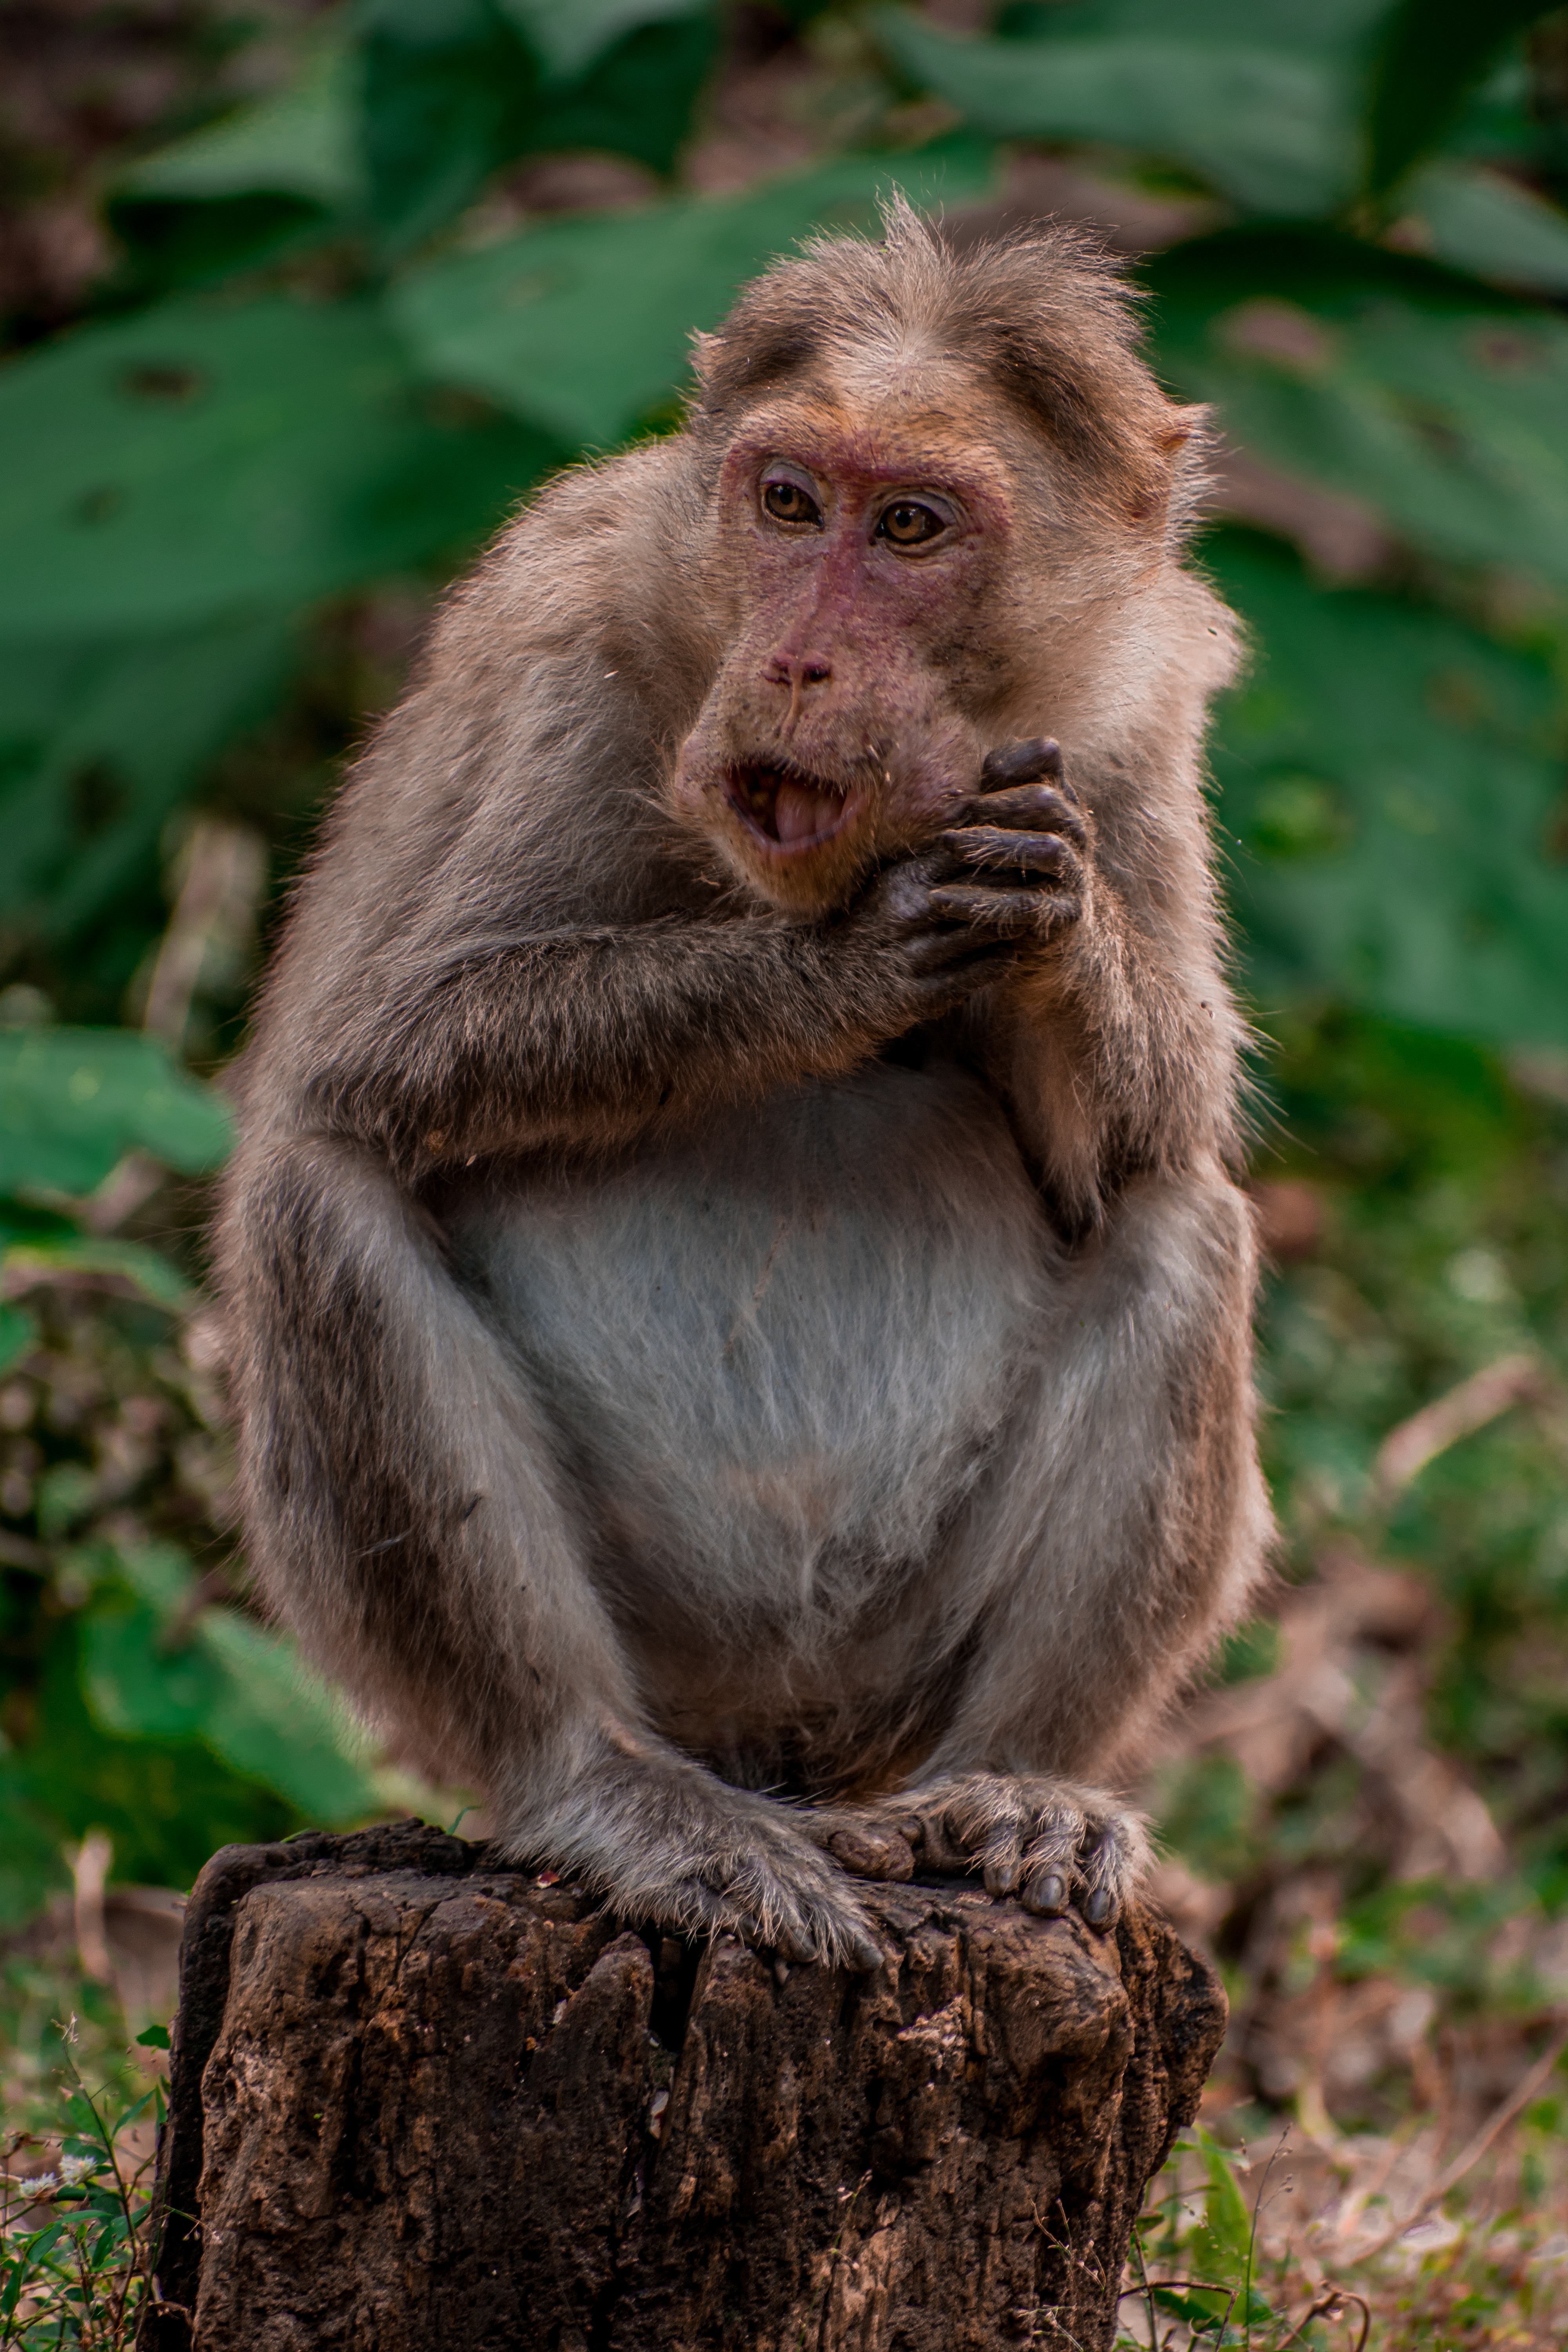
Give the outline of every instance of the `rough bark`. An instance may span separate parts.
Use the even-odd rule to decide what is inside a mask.
[[[1146,2182],[1191,2115],[1224,2030],[1225,1999],[1211,1970],[1146,1910],[1100,1937],[1075,1917],[1044,1921],[959,1880],[867,1890],[888,1958],[875,1978],[772,1965],[731,1939],[691,1948],[598,1915],[585,1895],[500,1865],[486,1850],[415,1824],[338,1840],[312,1833],[279,1847],[224,1849],[203,1872],[189,1910],[161,2181],[160,2305],[143,2319],[140,2352],[985,2352],[1023,2346],[1108,2347],[1129,2234]]]

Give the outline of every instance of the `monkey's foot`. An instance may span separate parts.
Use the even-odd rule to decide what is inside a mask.
[[[696,1766],[649,1759],[619,1762],[579,1780],[571,1806],[504,1832],[520,1858],[542,1859],[584,1878],[622,1915],[688,1935],[732,1933],[756,1948],[791,1962],[822,1961],[870,1972],[881,1966],[882,1953],[841,1869],[803,1832],[802,1816],[763,1796],[729,1787]]]
[[[907,1851],[916,1870],[982,1873],[991,1895],[1016,1895],[1026,1909],[1052,1916],[1075,1906],[1090,1926],[1104,1929],[1111,1926],[1148,1866],[1149,1850],[1142,1820],[1101,1791],[1045,1776],[1011,1776],[980,1773],[934,1780],[844,1815],[823,1842],[851,1869],[868,1877],[902,1877],[910,1874],[899,1864],[899,1848]],[[879,1845],[894,1867],[878,1867]]]

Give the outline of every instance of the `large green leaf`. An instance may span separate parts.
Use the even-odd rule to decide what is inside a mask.
[[[1428,608],[1374,593],[1317,587],[1282,549],[1236,533],[1205,551],[1221,590],[1247,621],[1258,651],[1249,677],[1222,709],[1214,756],[1221,840],[1232,861],[1232,897],[1244,930],[1250,992],[1265,1007],[1306,990],[1394,1018],[1500,1042],[1568,1043],[1568,866],[1548,845],[1563,801],[1552,674],[1544,663],[1507,649]]]
[[[295,86],[228,116],[139,160],[121,174],[110,192],[108,212],[118,236],[131,247],[142,277],[164,283],[194,282],[251,265],[363,215],[369,196],[360,134],[356,64],[350,51],[336,42],[314,52]]]
[[[117,195],[151,201],[205,201],[258,194],[294,197],[330,212],[353,210],[364,198],[364,171],[356,139],[354,61],[349,49],[334,42],[313,54],[293,85],[147,154],[125,169],[113,183]]]
[[[640,25],[596,58],[578,82],[542,87],[517,147],[519,153],[592,149],[626,155],[664,174],[671,170],[690,131],[695,107],[720,54],[720,29],[716,11],[710,6],[661,10],[666,21]]]
[[[145,1244],[68,1228],[58,1236],[24,1236],[13,1239],[3,1229],[11,1223],[9,1214],[0,1220],[0,1266],[6,1292],[22,1297],[36,1285],[81,1280],[129,1291],[168,1313],[186,1312],[194,1303],[194,1293],[176,1267],[158,1251]],[[7,1213],[25,1204],[6,1202]]]
[[[1551,312],[1510,302],[1432,268],[1328,232],[1231,230],[1177,248],[1151,264],[1160,368],[1190,395],[1219,404],[1226,433],[1285,471],[1353,494],[1381,510],[1412,543],[1448,561],[1533,568],[1558,583],[1568,579],[1568,322]]]
[[[80,1689],[81,1613],[50,1614],[40,1621],[47,1641],[28,1735],[0,1759],[0,1816],[6,1825],[0,1847],[0,1916],[24,1916],[40,1904],[58,1873],[69,1884],[59,1848],[95,1826],[112,1839],[116,1879],[161,1885],[187,1886],[217,1844],[268,1842],[301,1826],[301,1814],[282,1797],[231,1769],[204,1739],[117,1736],[105,1729],[86,1706]],[[54,1871],[47,1869],[47,1848],[53,1847]]]
[[[1256,0],[1184,0],[1178,13],[1168,0],[1011,0],[995,13],[1002,36],[1024,43],[1056,37],[1096,39],[1175,34],[1183,38],[1229,45],[1260,41],[1290,53],[1356,58],[1365,55],[1389,9],[1391,0],[1268,0],[1266,16]]]
[[[226,1106],[213,1089],[181,1070],[159,1041],[129,1030],[59,1028],[0,1030],[0,1192],[33,1187],[79,1196],[95,1188],[128,1150],[138,1149],[174,1169],[196,1174],[218,1166],[228,1150],[231,1124]]]
[[[475,198],[490,172],[522,152],[587,147],[628,154],[667,171],[689,131],[693,106],[717,55],[718,11],[705,0],[584,0],[569,8],[542,0],[371,0],[363,18],[364,136],[374,212],[389,247],[403,250],[437,229]]]
[[[535,59],[489,0],[368,0],[361,14],[363,135],[373,213],[388,245],[403,248],[432,232],[473,199],[489,173],[517,150],[540,79]]]
[[[170,1546],[150,1546],[114,1553],[111,1565],[136,1598],[116,1601],[112,1588],[90,1608],[82,1628],[81,1684],[95,1722],[112,1736],[164,1740],[200,1739],[238,1775],[273,1790],[310,1820],[331,1826],[363,1818],[377,1806],[374,1785],[354,1758],[355,1736],[342,1704],[303,1669],[293,1643],[264,1630],[232,1608],[213,1605],[186,1619],[196,1580],[187,1560]]]
[[[613,444],[668,401],[686,373],[689,331],[717,324],[742,283],[815,226],[863,226],[873,219],[877,196],[900,187],[922,206],[981,193],[990,181],[990,152],[976,142],[959,141],[906,158],[848,156],[737,197],[686,199],[637,213],[573,218],[523,232],[479,253],[448,257],[410,276],[390,298],[411,346],[432,374],[474,387],[571,444]]]
[[[1529,287],[1557,294],[1568,292],[1568,214],[1500,173],[1461,163],[1440,161],[1415,174],[1401,193],[1401,213],[1421,223],[1435,257],[1451,266],[1510,287]]]
[[[1248,209],[1292,216],[1331,212],[1353,188],[1356,168],[1353,86],[1331,59],[1250,37],[1228,41],[1194,37],[1189,26],[1088,38],[1056,30],[1036,41],[955,37],[901,7],[875,8],[868,21],[884,53],[910,80],[947,100],[976,128],[997,136],[1091,141],[1144,150],[1186,166]]]
[[[1401,0],[1391,15],[1373,68],[1369,121],[1367,185],[1374,194],[1390,189],[1418,158],[1436,144],[1458,114],[1463,102],[1495,58],[1520,31],[1558,5],[1552,0],[1491,0],[1482,8],[1470,0]]]
[[[167,816],[228,740],[265,716],[290,674],[296,634],[289,617],[264,614],[163,636],[20,646],[0,643],[0,818],[7,850],[0,873],[0,916],[10,932],[62,941],[156,882],[161,836]]]
[[[487,529],[553,454],[511,423],[485,416],[447,420],[410,381],[403,350],[372,303],[357,300],[321,306],[275,297],[238,306],[171,302],[110,325],[88,327],[0,372],[0,443],[16,456],[0,487],[0,635],[30,639],[184,628],[247,604],[296,605],[454,548]]]
[[[693,17],[716,16],[711,0],[574,0],[570,8],[562,6],[559,0],[497,0],[501,12],[518,27],[555,82],[568,82],[581,77],[626,35],[648,26]]]

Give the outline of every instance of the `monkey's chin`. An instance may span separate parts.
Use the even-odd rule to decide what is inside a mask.
[[[746,828],[771,860],[788,862],[805,858],[836,840],[860,812],[862,793],[826,780],[768,766],[750,765],[730,769],[722,780],[726,797]]]

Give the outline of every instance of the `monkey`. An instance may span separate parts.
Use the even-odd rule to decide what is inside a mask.
[[[1246,1027],[1230,989],[1200,767],[1208,702],[1238,662],[1239,629],[1187,554],[1203,486],[1204,413],[1168,399],[1140,354],[1134,297],[1106,257],[1053,224],[963,251],[895,196],[877,236],[822,236],[772,266],[694,345],[694,383],[679,429],[562,473],[530,500],[447,601],[409,687],[344,783],[288,913],[237,1080],[239,1135],[216,1228],[251,1560],[264,1601],[371,1717],[482,1791],[510,1856],[575,1876],[621,1916],[866,1970],[880,1958],[857,1882],[953,1871],[1105,1933],[1140,1884],[1144,1830],[1111,1783],[1254,1588],[1271,1538],[1257,1454],[1250,1343],[1255,1246],[1237,1169]]]

